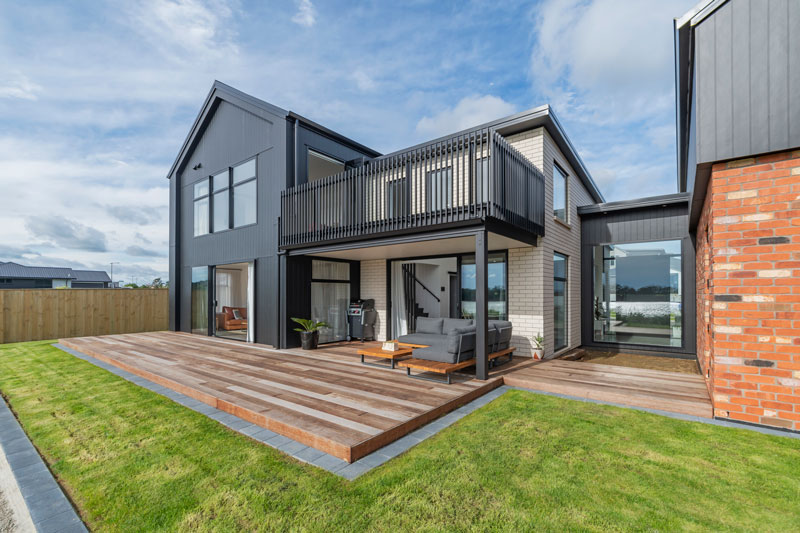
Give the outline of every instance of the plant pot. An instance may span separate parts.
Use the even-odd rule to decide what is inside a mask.
[[[317,348],[319,335],[318,331],[310,332],[304,331],[300,333],[301,345],[302,349],[307,350],[312,350]]]
[[[534,348],[533,351],[532,356],[534,360],[539,360],[543,359],[544,352],[544,348]]]

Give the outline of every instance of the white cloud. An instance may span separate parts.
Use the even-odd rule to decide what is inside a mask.
[[[0,98],[14,98],[26,100],[36,100],[39,94],[42,90],[41,86],[33,82],[26,76],[18,71],[9,71],[4,74],[0,74]]]
[[[454,107],[444,109],[431,116],[424,116],[417,124],[416,130],[420,134],[432,138],[455,132],[512,114],[515,110],[514,105],[497,96],[489,95],[463,97]]]
[[[597,125],[638,121],[673,108],[673,73],[672,18],[688,9],[695,0],[668,2],[661,0],[642,0],[634,2],[627,0],[549,0],[537,9],[538,18],[536,41],[531,57],[531,78],[536,89],[546,96],[561,115]]]
[[[316,9],[310,0],[299,0],[297,2],[298,10],[291,20],[301,26],[309,28],[314,26],[316,22]]]

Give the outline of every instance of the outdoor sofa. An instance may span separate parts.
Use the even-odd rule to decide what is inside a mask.
[[[413,358],[400,363],[400,367],[405,367],[409,376],[412,368],[414,369],[445,374],[449,384],[451,372],[474,365],[476,341],[476,327],[472,319],[461,319],[418,317],[416,323],[416,332],[398,337],[398,342],[405,344],[417,346],[412,353]],[[513,327],[510,321],[488,320],[487,339],[490,365],[494,366],[499,357],[507,355],[510,362],[514,349],[510,345]]]

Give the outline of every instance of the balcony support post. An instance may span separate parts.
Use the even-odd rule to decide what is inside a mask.
[[[488,380],[488,231],[482,227],[476,234],[475,249],[476,279],[476,310],[475,314],[476,338],[475,358],[476,362],[476,377],[481,380]]]

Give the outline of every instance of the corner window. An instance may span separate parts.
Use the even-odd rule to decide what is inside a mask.
[[[567,284],[568,260],[566,256],[558,253],[554,253],[553,260],[553,266],[554,294],[553,302],[554,310],[554,329],[553,333],[554,349],[557,351],[567,346],[567,332],[568,322],[567,305]]]
[[[204,235],[209,233],[209,183],[208,179],[204,179],[194,185],[194,236]]]
[[[427,179],[428,188],[427,193],[427,203],[428,211],[433,211],[453,207],[453,181],[452,168],[446,168],[427,172]]]
[[[256,223],[257,219],[256,209],[257,203],[256,160],[252,159],[237,166],[232,168],[233,206],[233,226],[234,228]]]
[[[556,164],[553,165],[553,203],[554,217],[567,224],[567,210],[568,206],[567,197],[567,174]]]
[[[309,148],[307,158],[307,181],[311,182],[340,173],[345,170],[345,164],[341,161],[310,149]]]
[[[680,240],[594,246],[593,252],[593,340],[602,342],[680,347],[682,343],[682,253]]]

